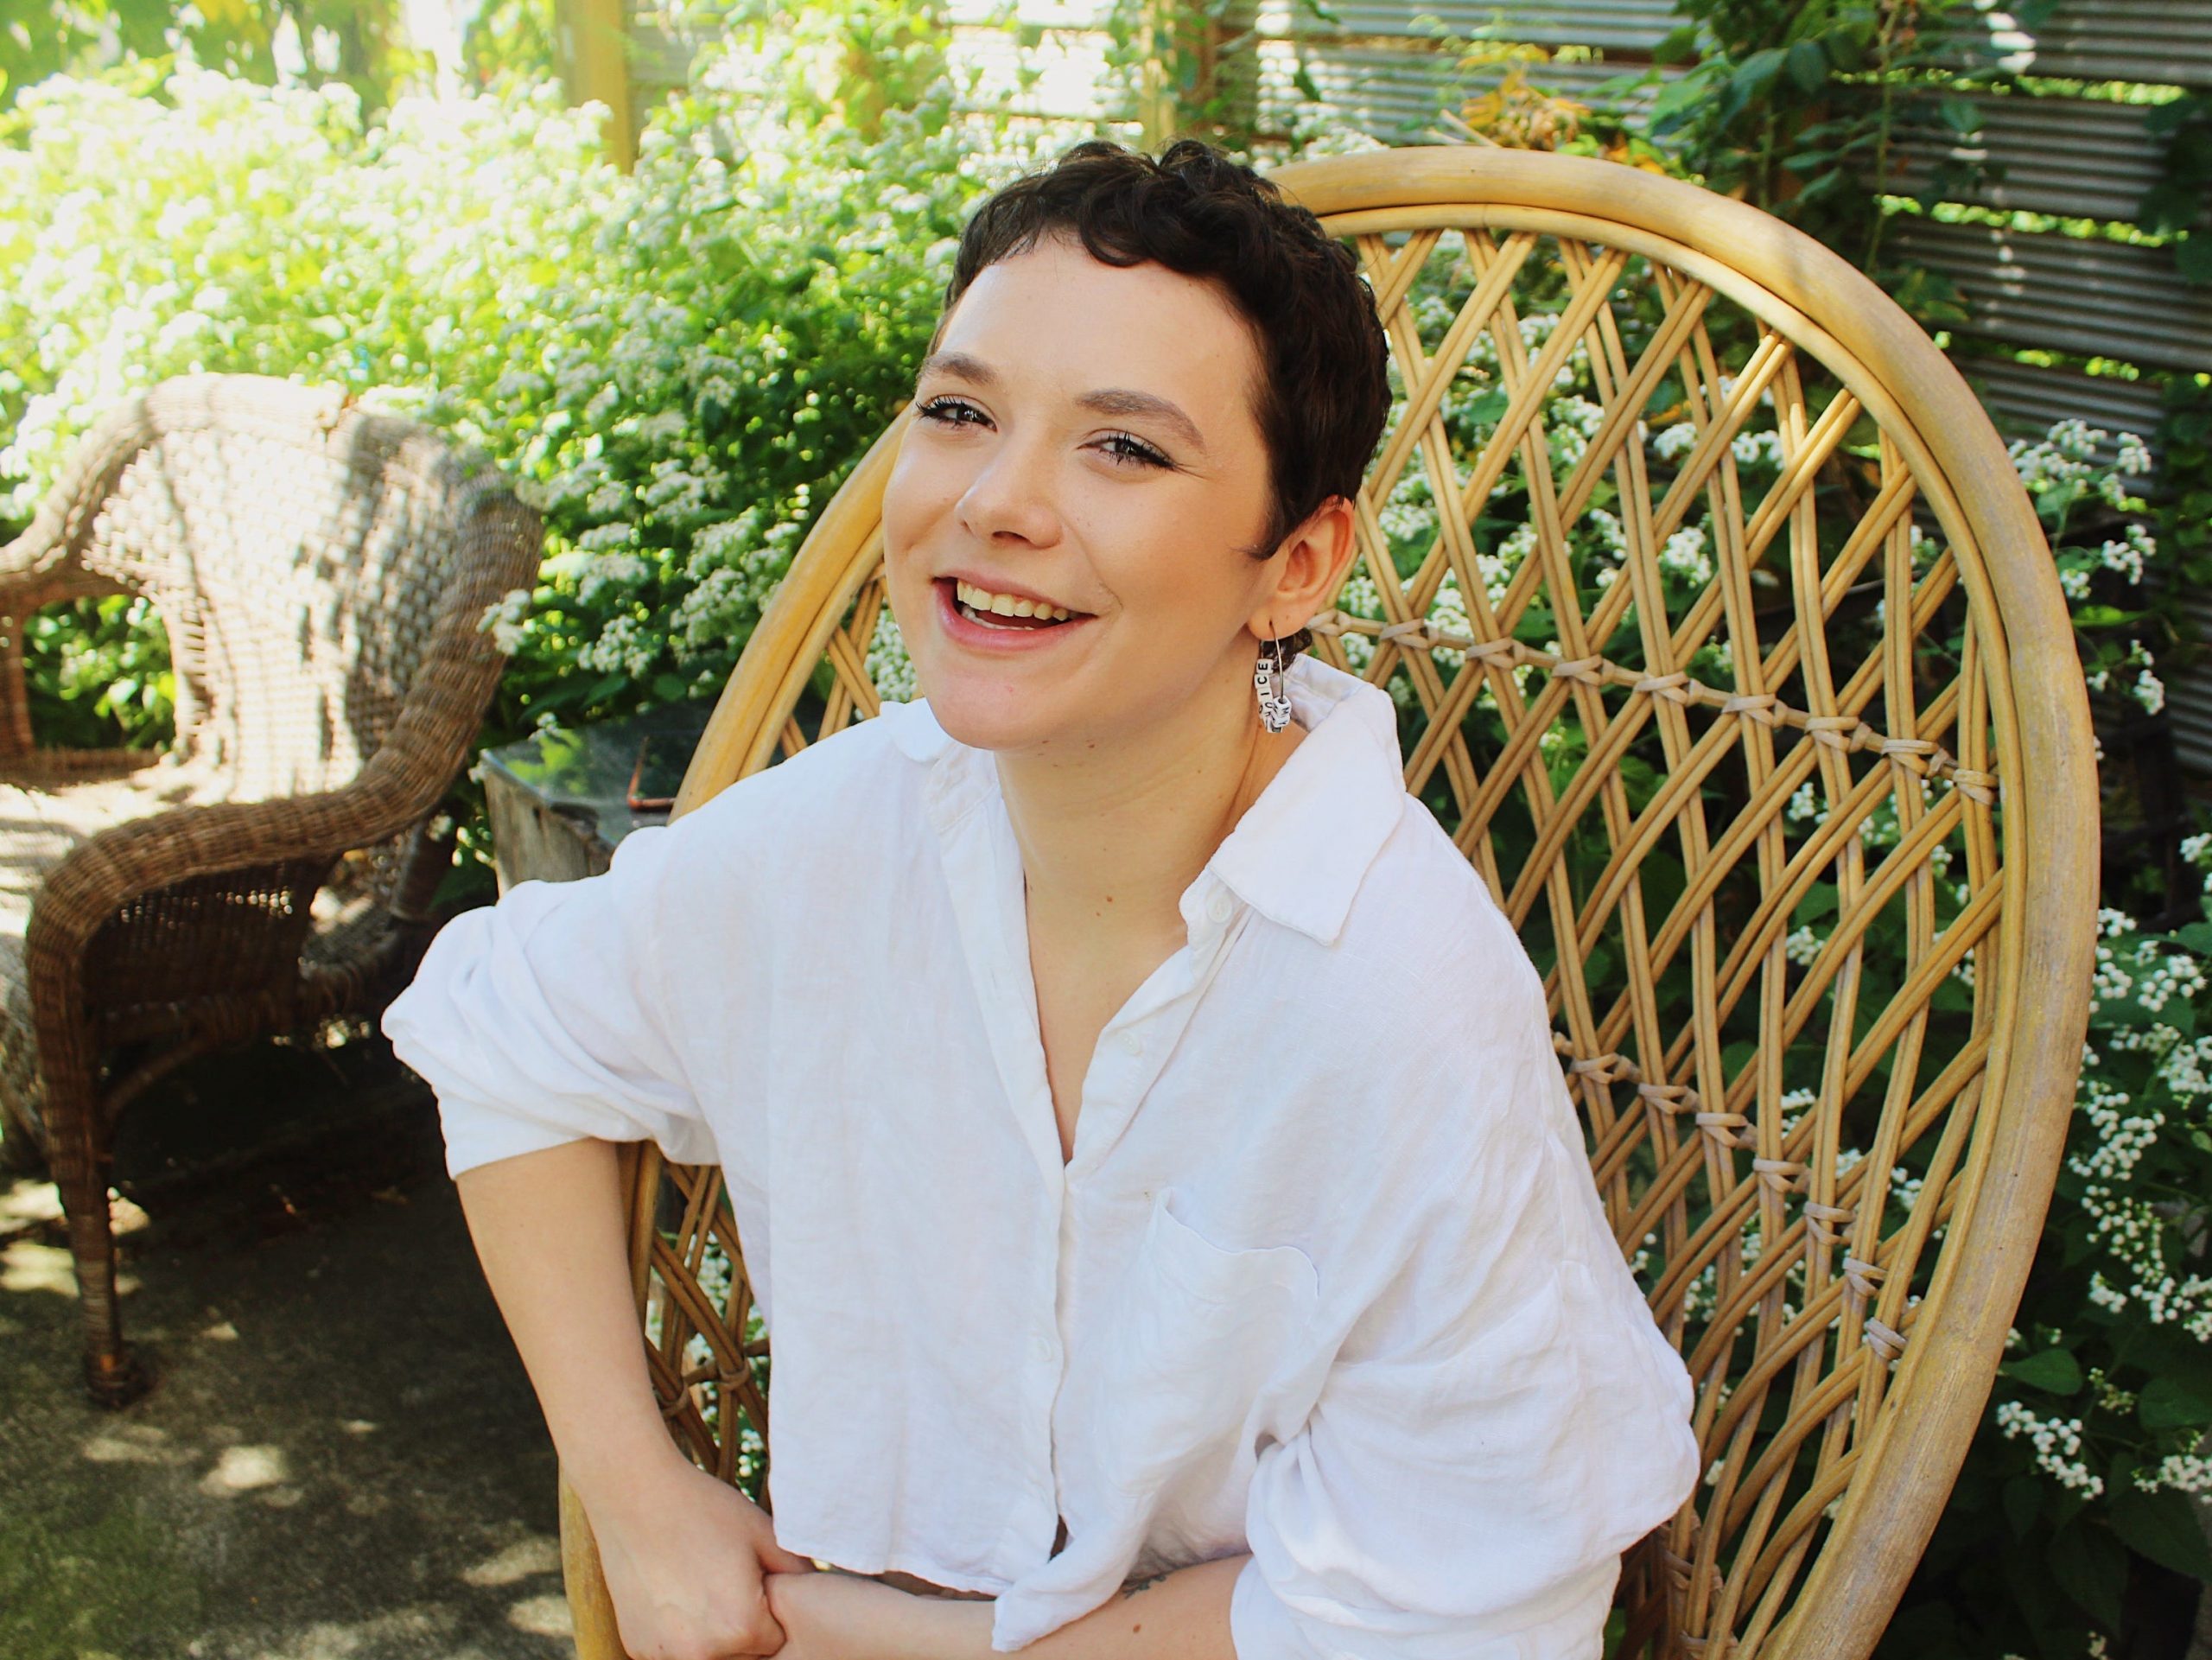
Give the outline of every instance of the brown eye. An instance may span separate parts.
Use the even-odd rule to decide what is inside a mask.
[[[1163,467],[1173,465],[1166,455],[1131,434],[1118,432],[1108,436],[1102,442],[1108,447],[1108,453],[1119,462],[1125,464],[1133,462],[1156,467]]]
[[[950,425],[969,424],[960,417],[963,412],[976,417],[977,422],[987,423],[987,417],[974,405],[957,398],[941,396],[914,405],[920,418]]]

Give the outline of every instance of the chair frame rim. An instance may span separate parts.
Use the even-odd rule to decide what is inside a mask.
[[[1712,284],[1758,313],[1757,291],[1796,313],[1793,340],[1808,326],[1854,361],[1878,397],[1861,400],[1888,430],[1894,417],[1932,471],[1929,503],[1955,538],[1971,529],[1978,561],[1961,561],[1961,581],[1983,636],[2001,793],[2005,938],[2000,998],[1962,1179],[1967,1202],[1952,1218],[1926,1299],[1939,1318],[1917,1322],[1828,1535],[1783,1619],[1757,1646],[1791,1660],[1858,1660],[1873,1649],[1934,1530],[1986,1406],[2054,1191],[2072,1110],[2089,1010],[2097,899],[2078,873],[2097,868],[2099,814],[2090,713],[2070,621],[2042,529],[1989,417],[1956,367],[1873,281],[1821,244],[1760,210],[1681,181],[1592,158],[1457,145],[1387,149],[1286,165],[1268,176],[1337,235],[1382,227],[1391,215],[1459,209],[1465,224],[1527,229],[1532,217],[1580,219],[1617,246],[1661,237],[1738,278]],[[780,724],[855,597],[880,563],[880,499],[912,414],[902,409],[835,493],[806,541],[857,550],[841,567],[797,555],[717,703],[672,810],[677,817],[772,759]],[[658,1160],[644,1160],[639,1181],[657,1183]]]

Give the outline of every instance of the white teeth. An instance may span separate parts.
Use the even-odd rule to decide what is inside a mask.
[[[960,579],[956,579],[957,597],[975,610],[1003,616],[1023,617],[1044,617],[1057,620],[1071,620],[1072,614],[1066,608],[1005,595],[994,594]]]

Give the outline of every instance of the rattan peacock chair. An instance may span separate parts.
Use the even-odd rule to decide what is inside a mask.
[[[1397,696],[1408,787],[1433,808],[1510,913],[1541,968],[1606,1213],[1696,1383],[1695,1423],[1711,1467],[1681,1513],[1627,1553],[1610,1643],[1612,1653],[1861,1657],[1872,1648],[1935,1523],[1986,1401],[2052,1191],[2082,1049],[2093,948],[2097,838],[2088,708],[2065,605],[2039,525],[1986,414],[1927,336],[1853,268],[1763,213],[1688,185],[1596,160],[1433,147],[1369,153],[1284,168],[1275,181],[1357,249],[1388,328],[1398,401],[1358,506],[1361,561],[1314,630],[1319,653]],[[901,414],[823,513],[743,656],[690,767],[677,811],[876,710],[899,646],[884,604],[879,504],[906,415]],[[717,1172],[666,1166],[651,1145],[632,1148],[633,1275],[652,1371],[673,1433],[700,1464],[764,1497],[766,1348]],[[585,1517],[563,1489],[564,1553],[584,1660],[620,1654]]]
[[[124,1106],[182,1061],[270,1034],[309,1031],[337,1015],[373,1015],[410,978],[437,920],[430,904],[453,852],[446,794],[468,757],[506,659],[477,625],[487,606],[536,579],[543,529],[485,457],[418,423],[354,407],[346,393],[260,376],[195,375],[164,381],[111,411],[84,437],[25,534],[0,550],[0,1098],[10,1164],[49,1163],[64,1203],[86,1327],[86,1377],[97,1399],[119,1404],[147,1381],[121,1339],[108,1195],[111,1132]],[[175,673],[176,740],[163,752],[35,748],[24,689],[21,621],[49,603],[121,593],[144,596],[166,627]]]

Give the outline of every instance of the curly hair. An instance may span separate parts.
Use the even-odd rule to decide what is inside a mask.
[[[1271,509],[1263,542],[1249,551],[1256,558],[1269,558],[1285,537],[1332,496],[1354,499],[1389,414],[1387,346],[1370,291],[1348,248],[1327,233],[1310,211],[1286,201],[1275,186],[1210,144],[1181,138],[1153,157],[1105,140],[1085,141],[1065,152],[1052,167],[1018,180],[986,200],[966,223],[944,301],[946,317],[969,286],[989,265],[1029,250],[1046,236],[1072,235],[1099,262],[1125,267],[1149,261],[1214,283],[1249,326],[1265,372],[1255,396],[1255,415],[1268,453]],[[1310,646],[1311,632],[1303,628],[1281,642],[1287,655]]]

